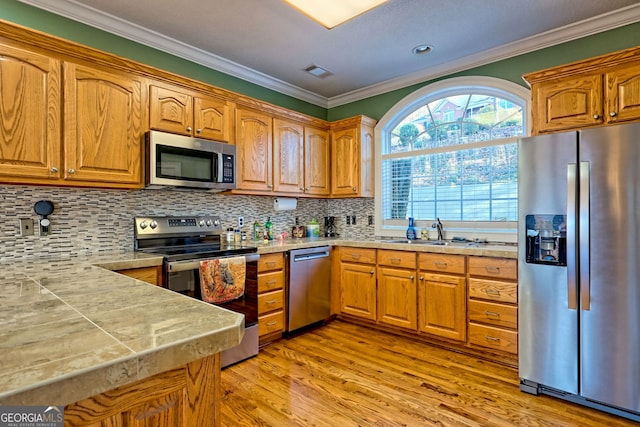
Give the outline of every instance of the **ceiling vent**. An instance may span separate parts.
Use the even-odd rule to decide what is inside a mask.
[[[329,71],[319,66],[315,65],[312,65],[308,67],[303,70],[319,78],[324,78],[333,74]]]

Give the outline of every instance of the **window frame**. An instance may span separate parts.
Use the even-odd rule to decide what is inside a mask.
[[[425,86],[411,93],[396,103],[377,123],[374,134],[375,147],[374,160],[374,167],[376,171],[382,171],[382,150],[386,146],[388,135],[406,116],[425,104],[445,97],[472,93],[490,95],[523,105],[524,136],[531,135],[531,99],[530,90],[518,84],[498,78],[483,76],[466,76],[446,79]],[[493,222],[474,222],[471,228],[469,222],[459,221],[446,221],[444,225],[446,238],[457,237],[465,237],[469,239],[485,239],[489,241],[517,242],[517,221]],[[375,173],[375,180],[375,213],[375,235],[379,237],[404,237],[407,226],[406,220],[384,220],[382,206],[382,173]],[[430,229],[432,220],[416,220],[416,227]],[[511,140],[519,138],[508,138]]]

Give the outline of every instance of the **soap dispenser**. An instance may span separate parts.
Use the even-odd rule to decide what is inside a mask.
[[[409,224],[406,233],[406,238],[409,240],[415,240],[416,238],[416,231],[414,223],[414,219],[415,218],[411,217],[407,220],[409,220]]]

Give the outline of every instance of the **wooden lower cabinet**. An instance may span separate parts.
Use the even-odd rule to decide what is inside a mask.
[[[416,331],[417,323],[417,307],[416,302],[417,296],[417,292],[415,276],[415,271],[409,270],[384,267],[379,267],[377,271],[378,275],[378,321],[381,323]]]
[[[64,426],[77,427],[153,426],[158,427],[190,427],[194,426],[211,427],[220,426],[220,363],[219,354],[215,354],[161,374],[67,405],[64,410]]]
[[[420,253],[418,257],[419,271],[418,303],[419,309],[419,331],[433,335],[458,341],[466,341],[466,299],[465,256],[444,254]]]
[[[284,329],[284,310],[285,306],[284,291],[285,282],[284,269],[284,253],[273,253],[271,254],[262,254],[258,262],[258,320],[260,345],[266,344],[282,337]]]
[[[162,286],[162,266],[151,266],[153,267],[133,268],[134,269],[117,270],[116,272],[145,282],[160,286]]]
[[[340,286],[340,312],[349,315],[363,319],[375,321],[377,317],[376,296],[376,268],[375,264],[376,256],[376,249],[354,248],[339,248],[338,253],[340,261],[340,272],[339,276]]]
[[[469,298],[468,302],[469,340],[469,345],[484,347],[502,351],[516,355],[518,350],[517,295],[517,260],[470,256],[469,261],[469,276],[468,280]]]

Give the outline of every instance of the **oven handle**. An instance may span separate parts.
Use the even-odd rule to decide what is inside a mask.
[[[199,269],[201,260],[189,260],[187,261],[183,261],[167,262],[167,268],[168,272],[177,272],[193,270]],[[260,254],[254,253],[256,254],[250,254],[244,255],[246,262],[255,262],[259,260]],[[214,259],[231,258],[229,257],[219,257]]]

